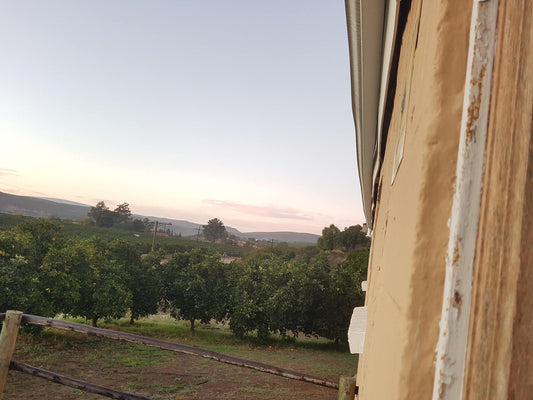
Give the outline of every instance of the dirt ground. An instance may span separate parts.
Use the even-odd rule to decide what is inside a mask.
[[[17,340],[17,351],[12,359],[57,373],[121,391],[145,396],[151,399],[274,399],[285,400],[302,398],[309,399],[337,399],[336,390],[208,360],[198,357],[115,341],[83,337],[76,337],[68,341],[24,337]],[[338,355],[329,356],[329,352],[303,348],[260,346],[237,350],[235,355],[337,381],[340,371],[355,368],[356,359],[339,359]],[[5,400],[34,400],[60,399],[71,400],[104,398],[40,379],[17,371],[10,371],[4,396]]]

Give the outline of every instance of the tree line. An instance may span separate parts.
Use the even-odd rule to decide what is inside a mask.
[[[113,211],[106,205],[104,201],[99,201],[87,214],[88,218],[87,222],[99,227],[110,228],[115,228],[129,230],[137,232],[150,232],[154,227],[155,222],[147,220],[148,218],[141,219],[137,218],[133,219],[131,216],[132,214],[128,203],[126,202],[119,204]]]
[[[87,318],[94,326],[100,318],[118,318],[129,314],[132,324],[135,319],[162,311],[169,312],[173,317],[189,321],[193,330],[197,320],[206,323],[211,320],[228,321],[231,331],[239,337],[252,333],[264,338],[271,333],[296,336],[300,334],[318,335],[337,341],[345,341],[352,308],[363,303],[360,281],[365,280],[369,249],[363,248],[348,251],[347,256],[340,263],[332,263],[330,251],[314,246],[298,249],[283,245],[254,251],[243,260],[229,264],[222,264],[220,254],[202,249],[192,249],[175,253],[170,259],[162,250],[142,255],[138,246],[123,239],[105,240],[97,237],[58,239],[61,227],[49,220],[37,219],[24,222],[9,230],[0,231],[0,310],[15,309],[44,316],[53,316],[60,313]]]
[[[364,248],[368,248],[370,245],[370,239],[363,230],[363,228],[359,225],[354,225],[346,228],[342,231],[332,223],[329,227],[325,227],[322,232],[322,236],[317,240],[317,245],[320,249],[327,250],[341,249],[346,251]]]

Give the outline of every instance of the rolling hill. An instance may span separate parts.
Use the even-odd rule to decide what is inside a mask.
[[[91,207],[86,205],[80,205],[60,203],[56,201],[26,196],[21,196],[0,192],[0,213],[16,214],[19,213],[29,216],[38,217],[48,217],[71,218],[75,220],[86,217]]]
[[[0,213],[15,214],[19,213],[27,216],[38,217],[48,217],[69,218],[76,220],[82,218],[86,218],[91,206],[60,199],[50,198],[40,198],[28,196],[21,196],[0,192]],[[294,232],[241,232],[233,227],[225,226],[229,233],[242,238],[253,238],[257,240],[272,240],[280,242],[303,243],[315,244],[320,236],[315,234]],[[199,228],[202,224],[181,220],[134,214],[132,217],[142,219],[147,218],[153,221],[157,220],[161,223],[171,223],[169,227],[176,233],[181,233],[182,236],[193,236],[197,234]]]

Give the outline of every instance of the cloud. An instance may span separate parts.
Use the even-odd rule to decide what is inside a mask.
[[[0,177],[6,176],[19,176],[19,175],[18,171],[10,169],[0,168]]]
[[[219,207],[228,209],[242,213],[257,216],[285,219],[308,220],[314,219],[298,210],[289,208],[285,208],[274,206],[261,206],[216,200],[204,200],[203,203]]]

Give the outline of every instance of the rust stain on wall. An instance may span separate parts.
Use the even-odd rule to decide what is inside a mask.
[[[467,143],[475,141],[476,131],[476,125],[479,118],[479,114],[482,94],[483,90],[483,80],[486,73],[486,65],[484,64],[481,68],[478,76],[471,79],[471,85],[477,88],[477,92],[476,93],[473,101],[468,108],[468,113],[466,135]]]

